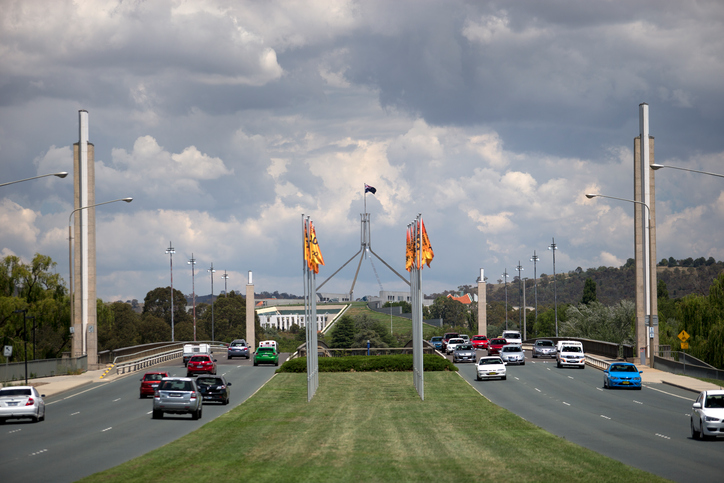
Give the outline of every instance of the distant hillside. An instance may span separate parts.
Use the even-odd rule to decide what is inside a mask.
[[[632,258],[625,266],[618,268],[606,267],[592,268],[585,270],[578,268],[573,271],[557,274],[557,299],[559,304],[581,302],[585,280],[590,278],[596,283],[597,289],[596,293],[598,301],[606,305],[612,305],[622,300],[635,300],[635,271]],[[708,295],[710,285],[724,270],[724,262],[714,262],[697,266],[657,266],[657,279],[664,281],[670,298],[680,298],[689,294]],[[552,306],[554,302],[554,287],[552,275],[541,274],[538,279],[538,306]],[[488,281],[486,297],[488,301],[505,302],[505,284]],[[507,285],[509,304],[517,306],[520,298],[519,281],[516,275]],[[526,287],[526,305],[530,307],[535,303],[534,280],[528,279]],[[470,285],[460,286],[457,291],[447,291],[439,295],[466,293],[477,293],[477,287]]]

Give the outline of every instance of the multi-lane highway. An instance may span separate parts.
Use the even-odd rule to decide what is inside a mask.
[[[231,383],[231,403],[227,406],[216,403],[204,404],[203,417],[195,422],[188,416],[165,415],[161,420],[151,420],[152,399],[139,399],[140,372],[106,383],[96,384],[46,398],[46,421],[35,424],[25,420],[12,420],[0,427],[0,480],[10,482],[20,481],[37,482],[44,481],[71,482],[99,471],[107,469],[168,443],[198,428],[210,420],[232,409],[250,396],[273,376],[276,366],[255,366],[245,359],[228,361],[224,353],[215,355],[218,361],[218,374],[224,374]],[[152,370],[163,370],[174,376],[186,376],[186,370],[180,360],[175,363],[157,366]],[[283,354],[280,360],[285,360],[288,354]]]
[[[492,402],[513,412],[542,428],[575,443],[633,466],[676,481],[718,482],[722,480],[721,458],[724,453],[724,440],[712,441],[698,441],[691,439],[689,426],[691,406],[696,396],[694,393],[662,384],[645,384],[641,390],[603,389],[603,373],[588,366],[585,370],[570,368],[556,369],[555,360],[531,359],[528,351],[526,364],[522,366],[507,365],[507,380],[475,381],[475,364],[457,364],[463,377]]]

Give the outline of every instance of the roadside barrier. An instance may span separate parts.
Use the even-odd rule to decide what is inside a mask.
[[[157,349],[148,350],[135,354],[122,356],[116,359],[134,359],[119,363],[114,362],[114,367],[117,374],[122,374],[134,372],[147,368],[160,363],[180,358],[183,356],[183,347],[161,352]],[[213,349],[226,350],[227,346],[217,343],[211,347]]]

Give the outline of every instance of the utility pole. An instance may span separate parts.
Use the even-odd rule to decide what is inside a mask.
[[[192,252],[192,256],[187,263],[191,265],[192,271],[192,293],[193,315],[193,325],[194,329],[193,333],[194,337],[194,342],[197,342],[196,325],[195,299],[195,273],[194,266],[196,263],[196,259],[194,258]]]
[[[534,274],[535,296],[535,317],[537,323],[538,310],[537,289],[537,262],[540,258],[536,255],[536,251],[534,249],[534,254],[531,258],[530,260],[534,262]]]
[[[175,250],[170,241],[169,247],[166,249],[165,253],[170,255],[170,271],[171,293],[171,318],[172,338],[172,342],[176,341],[175,340],[174,325],[174,302],[173,279],[173,271],[172,258]]]

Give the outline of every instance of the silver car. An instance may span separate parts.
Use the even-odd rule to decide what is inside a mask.
[[[45,408],[44,395],[40,395],[34,387],[30,386],[15,386],[0,389],[0,424],[4,424],[7,419],[26,418],[31,418],[33,422],[44,421],[45,417]]]
[[[710,390],[701,392],[693,404],[691,414],[691,434],[693,439],[707,439],[719,436],[724,436],[724,390]]]
[[[502,347],[500,351],[500,355],[504,362],[511,364],[516,364],[525,365],[525,358],[523,349],[521,344],[507,344]]]
[[[543,357],[547,357],[556,358],[556,349],[555,345],[552,340],[544,339],[537,339],[533,347],[532,354],[533,358]]]
[[[474,363],[476,360],[476,354],[474,349],[472,345],[468,343],[469,344],[461,344],[457,345],[453,353],[453,363],[462,362],[470,362]]]
[[[202,396],[198,389],[194,379],[186,377],[171,377],[167,378],[163,378],[154,395],[152,416],[153,420],[162,418],[164,413],[179,414],[191,414],[194,420],[200,419],[202,415]]]

